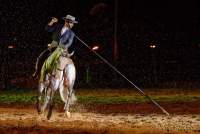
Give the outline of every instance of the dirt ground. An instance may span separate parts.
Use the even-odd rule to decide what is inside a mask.
[[[38,115],[34,106],[16,106],[12,107],[11,105],[7,106],[1,106],[0,111],[0,134],[62,134],[128,134],[190,134],[200,134],[200,114],[199,102],[194,103],[182,104],[162,104],[171,114],[169,117],[159,112],[159,109],[155,108],[156,107],[149,103],[139,104],[126,104],[104,105],[94,105],[84,106],[78,105],[74,107],[71,114],[71,118],[64,117],[64,113],[59,107],[55,107],[51,120],[46,120],[45,115]]]

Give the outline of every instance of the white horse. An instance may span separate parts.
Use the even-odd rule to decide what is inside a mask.
[[[60,74],[59,77],[54,77],[56,76],[52,74],[54,73],[48,74],[47,74],[45,78],[46,80],[44,83],[40,83],[39,85],[38,92],[37,105],[37,109],[39,114],[42,113],[48,108],[47,120],[48,118],[49,120],[52,114],[52,110],[54,105],[53,98],[56,91],[59,90],[62,101],[65,103],[64,109],[65,113],[64,115],[67,115],[67,117],[70,117],[69,107],[75,100],[76,102],[76,98],[73,91],[73,88],[76,76],[76,70],[73,62],[71,63],[66,65],[63,70],[54,69],[53,71]],[[64,77],[68,78],[67,79],[67,86],[64,81],[65,79]]]

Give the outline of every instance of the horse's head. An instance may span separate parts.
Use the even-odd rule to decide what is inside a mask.
[[[70,58],[74,53],[74,51],[70,53],[69,54],[68,50],[64,50],[62,54],[64,57]]]

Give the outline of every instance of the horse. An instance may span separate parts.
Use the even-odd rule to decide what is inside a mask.
[[[45,75],[45,82],[39,83],[38,90],[37,104],[37,108],[38,114],[42,114],[48,107],[48,111],[47,118],[49,120],[51,118],[53,106],[54,106],[53,98],[55,94],[56,91],[59,90],[60,96],[62,101],[65,103],[64,108],[65,113],[64,116],[70,117],[69,106],[72,104],[76,101],[76,99],[73,88],[76,77],[76,71],[75,66],[71,59],[70,60],[72,61],[63,68],[65,69],[59,70],[55,68],[54,67],[53,71]],[[72,53],[68,55],[68,58],[72,56],[74,54]],[[65,81],[65,80],[65,76],[67,80],[67,85]],[[60,75],[55,75],[55,74],[59,74]]]

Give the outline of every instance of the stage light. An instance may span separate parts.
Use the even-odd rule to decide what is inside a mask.
[[[16,47],[14,45],[10,45],[9,44],[8,49],[12,49]]]
[[[149,47],[153,49],[156,48],[156,45],[150,45]]]
[[[92,49],[93,50],[98,50],[99,48],[99,46],[95,45],[97,46],[93,46]]]

